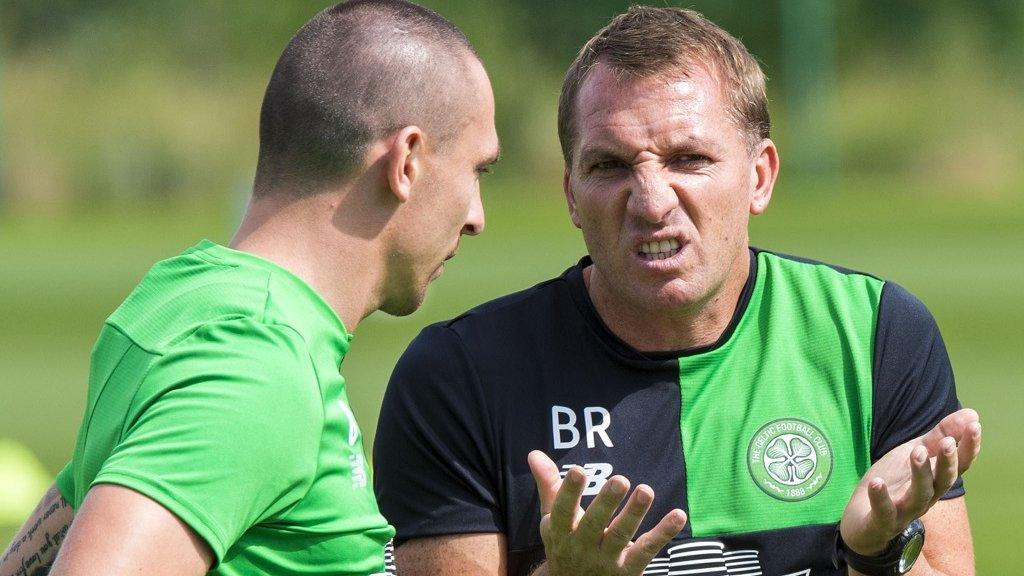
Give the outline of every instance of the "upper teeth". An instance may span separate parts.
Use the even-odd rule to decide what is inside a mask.
[[[647,242],[641,243],[640,251],[646,254],[652,254],[667,253],[678,249],[680,246],[679,242],[674,238],[671,239],[658,241]]]

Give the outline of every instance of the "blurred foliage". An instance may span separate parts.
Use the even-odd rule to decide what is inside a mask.
[[[106,0],[4,0],[0,8],[0,205],[15,213],[71,213],[118,204],[153,206],[155,210],[204,200],[233,206],[245,199],[255,161],[259,102],[277,56],[296,28],[327,3],[293,0],[269,3],[229,0],[208,3]],[[932,185],[950,194],[1019,194],[1016,182],[1024,173],[1024,31],[1024,4],[1015,0],[960,2],[834,0],[834,21],[821,23],[833,36],[836,85],[821,133],[788,130],[787,107],[799,88],[781,81],[801,60],[782,41],[783,0],[708,0],[687,2],[744,40],[769,73],[776,136],[786,160],[787,146],[821,137],[838,141],[842,177],[882,176]],[[564,69],[587,38],[629,4],[618,0],[568,1],[431,0],[424,2],[461,26],[476,44],[491,73],[497,97],[499,130],[506,156],[501,172],[548,183],[557,178],[561,163],[555,132],[555,105]],[[783,174],[800,174],[799,161]]]
[[[90,347],[101,324],[155,260],[178,252],[202,236],[226,242],[249,191],[256,156],[258,114],[262,93],[278,55],[299,25],[328,3],[307,1],[0,0],[0,319],[0,434],[28,445],[52,474],[67,460],[81,418]],[[1020,434],[1023,308],[1014,305],[1024,287],[1024,193],[1024,1],[834,0],[829,30],[835,81],[819,132],[797,130],[793,70],[801,60],[785,37],[782,19],[797,0],[694,0],[688,3],[742,39],[765,66],[783,169],[769,216],[755,221],[752,239],[758,245],[843,264],[899,281],[927,302],[945,332],[964,404],[979,409],[986,421],[986,451],[967,483],[981,574],[1015,574],[1021,552],[1012,528],[1024,510],[1018,487],[1024,464],[1017,439]],[[492,75],[505,160],[485,186],[489,232],[465,242],[458,259],[432,290],[423,311],[402,320],[376,314],[363,324],[344,368],[354,406],[370,442],[383,386],[397,356],[422,325],[457,314],[474,304],[557,274],[584,252],[578,232],[569,225],[560,191],[561,162],[555,129],[556,103],[563,72],[584,41],[629,3],[615,0],[424,0],[466,30]],[[803,172],[788,151],[818,136],[837,142],[840,172],[823,181]],[[13,535],[14,524],[0,521],[0,545]]]

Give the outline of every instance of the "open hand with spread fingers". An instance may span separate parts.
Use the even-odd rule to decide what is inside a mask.
[[[684,528],[688,516],[681,510],[673,509],[653,528],[633,541],[633,537],[651,506],[655,495],[650,487],[642,484],[632,491],[618,515],[614,512],[629,492],[630,484],[626,478],[616,475],[607,480],[585,512],[580,505],[587,478],[583,468],[573,467],[562,479],[557,466],[544,452],[532,451],[528,458],[540,498],[541,513],[540,532],[544,544],[547,561],[533,574],[551,576],[584,575],[641,575],[646,567],[662,548]]]
[[[980,449],[982,432],[978,414],[972,409],[962,409],[943,418],[936,427],[924,435],[898,446],[879,459],[866,473],[855,490],[844,512],[840,526],[840,531],[845,547],[867,557],[878,553],[915,519],[924,515],[953,485],[958,475],[963,474],[975,460]]]

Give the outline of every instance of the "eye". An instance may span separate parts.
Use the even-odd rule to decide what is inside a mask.
[[[677,156],[670,161],[670,165],[684,170],[695,170],[706,166],[712,163],[712,160],[707,156],[697,153],[690,154],[684,154]]]
[[[607,172],[627,168],[627,164],[620,160],[602,160],[591,165],[590,171]]]

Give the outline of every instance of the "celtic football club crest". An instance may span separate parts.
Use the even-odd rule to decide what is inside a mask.
[[[829,480],[833,464],[833,456],[830,444],[820,429],[810,423],[796,419],[779,419],[764,425],[755,433],[748,446],[747,460],[750,473],[755,483],[768,495],[783,501],[799,501],[809,498],[819,492]]]

